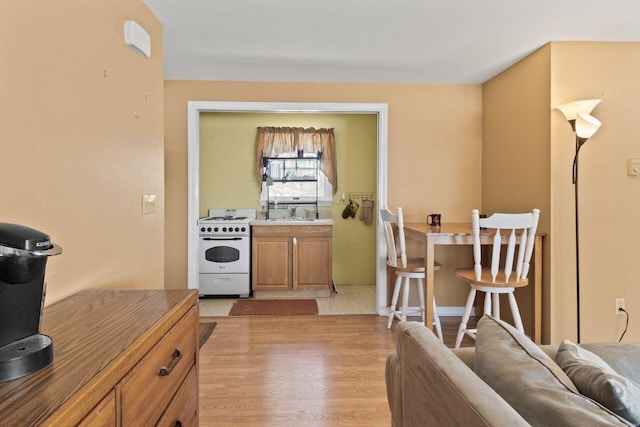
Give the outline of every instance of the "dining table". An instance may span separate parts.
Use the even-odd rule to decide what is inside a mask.
[[[425,246],[425,278],[424,282],[425,308],[425,325],[433,325],[432,303],[434,293],[435,245],[473,245],[472,223],[468,223],[443,223],[438,226],[431,226],[425,223],[404,223],[404,232],[406,238],[422,242]],[[546,233],[542,232],[536,232],[534,245],[533,262],[534,273],[532,305],[531,310],[533,314],[531,337],[536,343],[541,344],[542,316],[542,240]],[[495,231],[493,233],[481,230],[480,235],[481,244],[488,245],[493,243]],[[503,243],[507,243],[508,233],[502,236]]]

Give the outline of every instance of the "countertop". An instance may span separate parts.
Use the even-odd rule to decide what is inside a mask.
[[[269,220],[263,219],[256,219],[250,222],[250,225],[255,226],[315,226],[330,225],[334,225],[334,220],[329,218],[325,219],[309,220],[300,219],[298,220],[276,219]]]

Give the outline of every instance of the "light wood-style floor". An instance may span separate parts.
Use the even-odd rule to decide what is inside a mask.
[[[332,293],[330,298],[316,298],[320,315],[353,314],[376,314],[376,285],[337,285],[338,293]],[[199,303],[200,313],[200,317],[212,317],[227,316],[237,298],[201,298]]]
[[[390,425],[390,414],[387,402],[384,375],[385,362],[388,355],[395,351],[395,323],[391,330],[386,330],[386,318],[375,315],[352,315],[328,316],[292,316],[214,317],[206,319],[217,321],[218,325],[200,352],[200,426],[318,426],[352,426],[373,427]],[[459,317],[442,318],[446,345],[452,346]],[[464,345],[473,345],[472,341],[466,337]]]

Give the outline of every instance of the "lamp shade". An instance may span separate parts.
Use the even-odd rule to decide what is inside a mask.
[[[580,138],[584,139],[588,139],[595,134],[601,125],[600,121],[594,117],[588,114],[582,113],[577,113],[577,117],[575,121],[575,125],[576,135]]]
[[[565,117],[568,121],[576,120],[578,113],[590,114],[591,112],[601,101],[600,99],[591,99],[587,100],[583,100],[575,101],[559,105],[556,108],[562,112]]]

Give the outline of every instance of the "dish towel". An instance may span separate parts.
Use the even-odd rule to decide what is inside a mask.
[[[363,201],[362,202],[362,207],[360,215],[360,220],[364,222],[366,225],[370,225],[372,223],[373,217],[373,212],[374,204],[373,200],[365,200]]]

